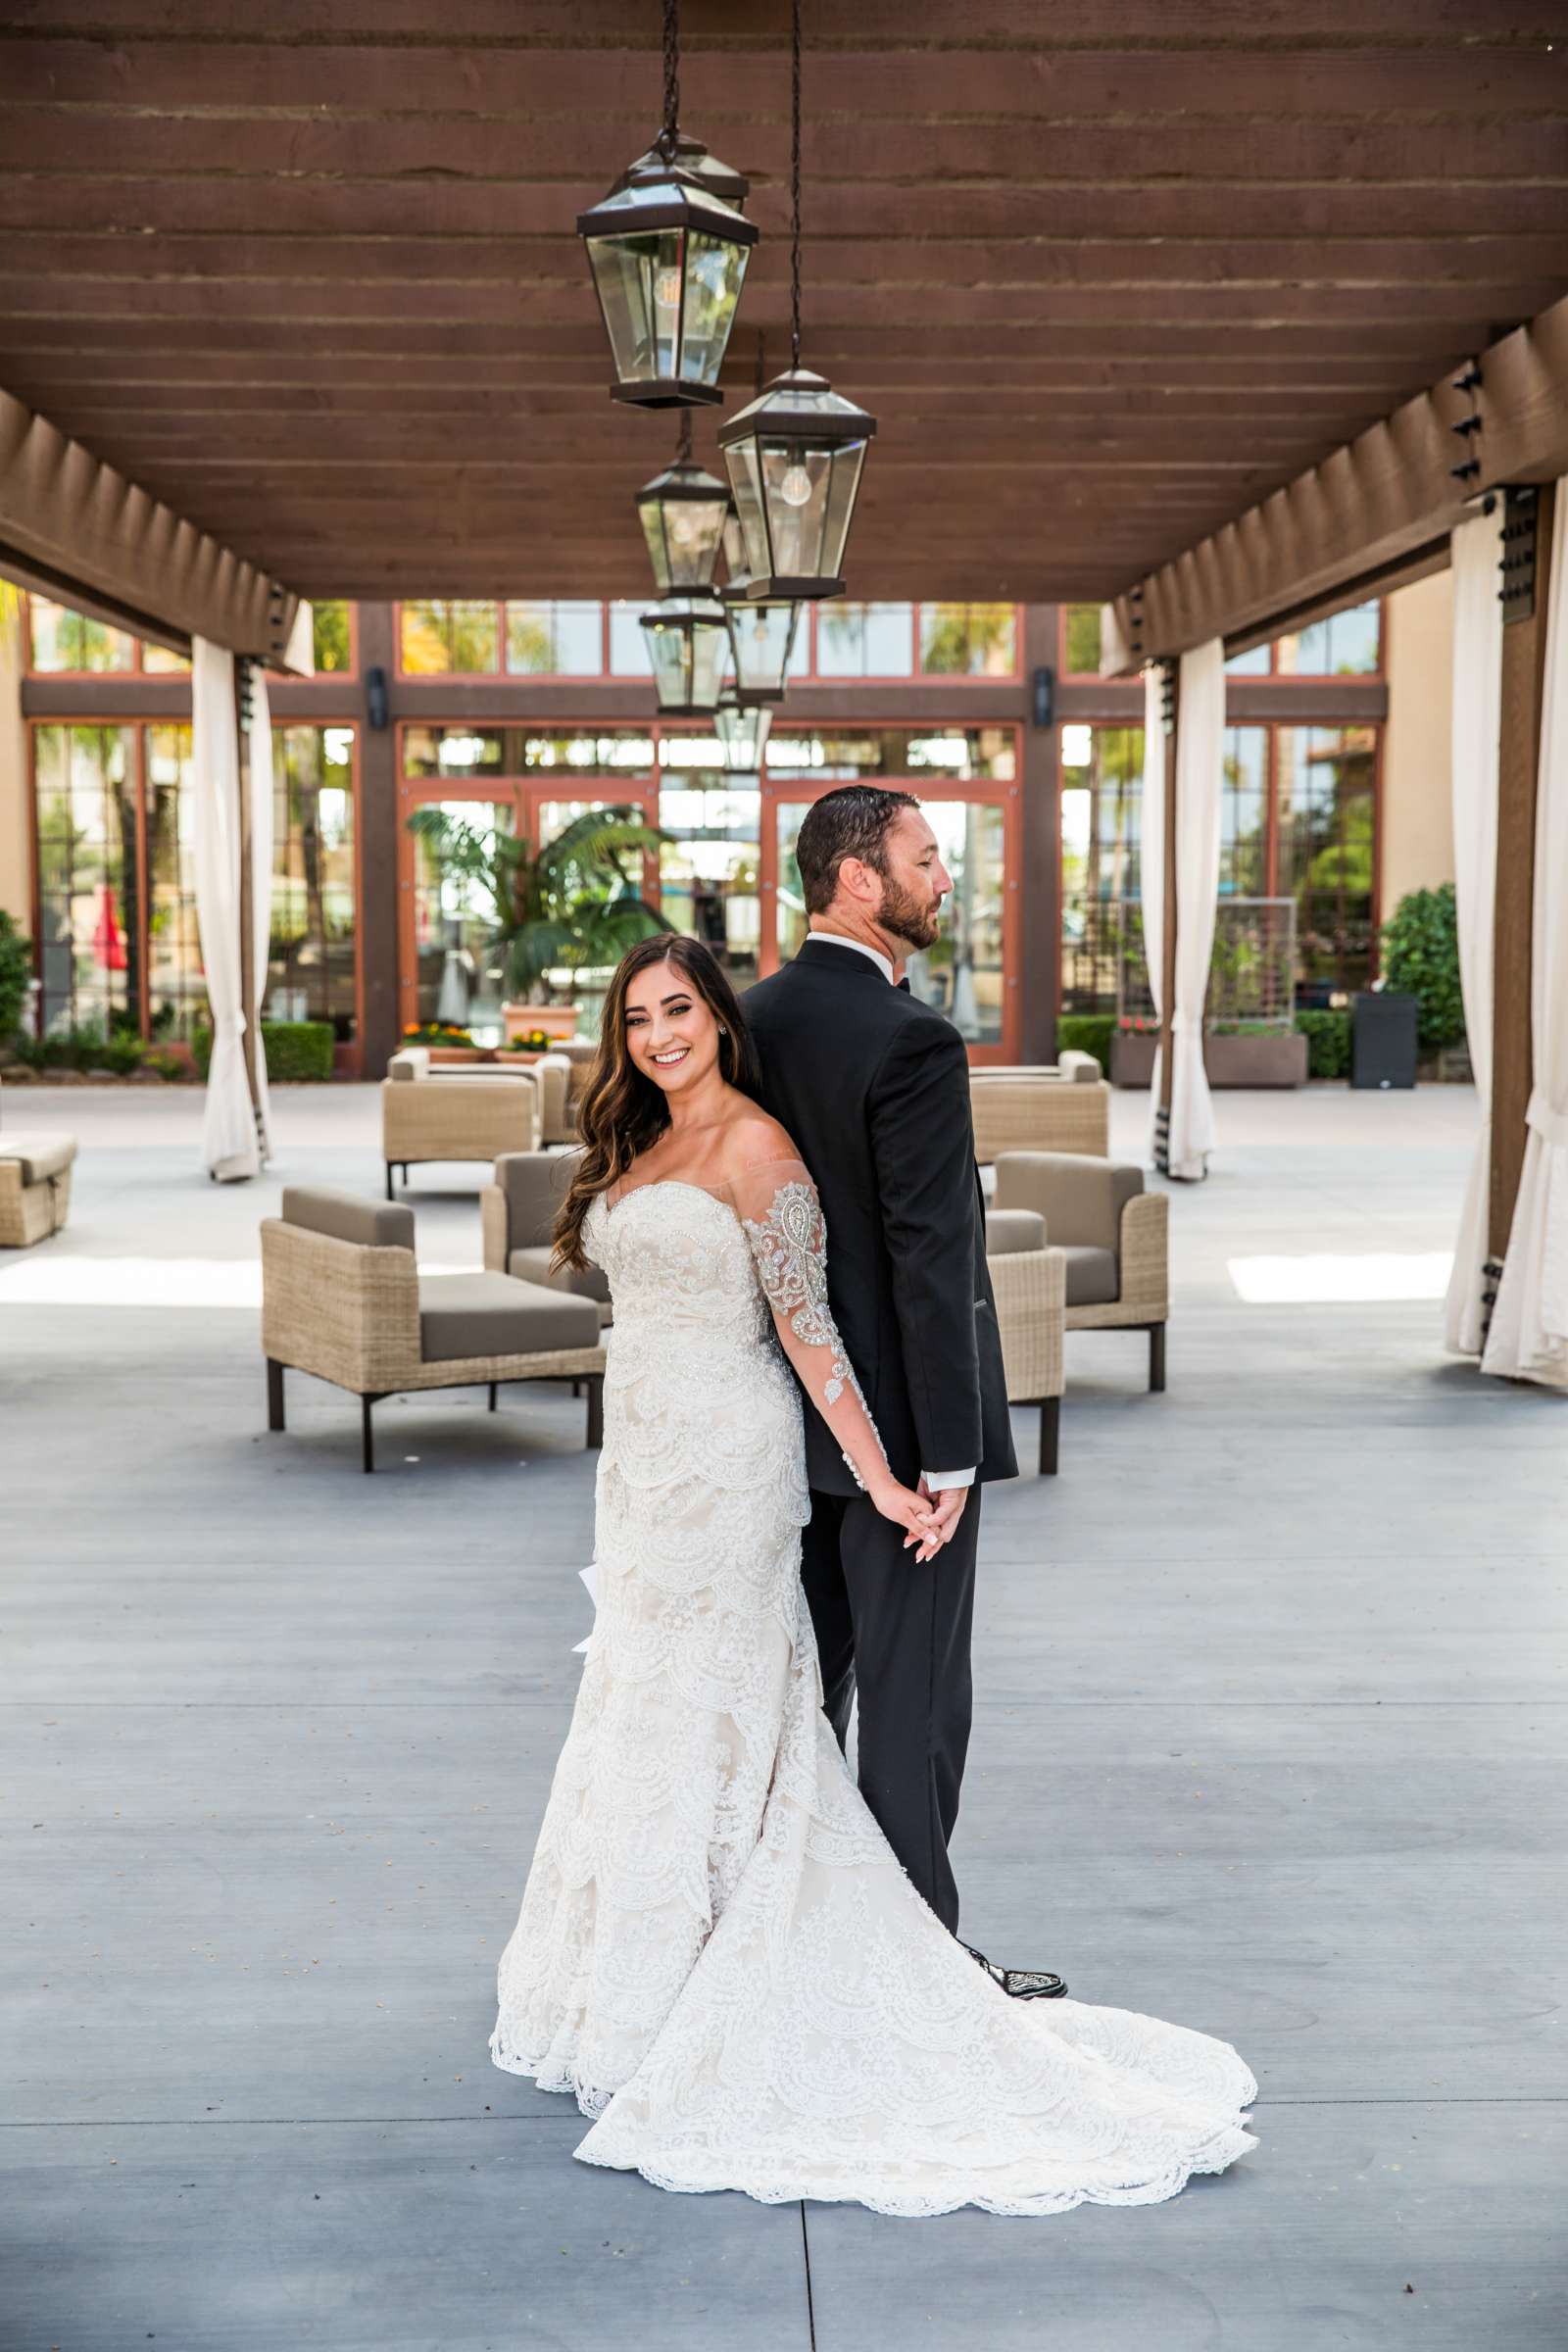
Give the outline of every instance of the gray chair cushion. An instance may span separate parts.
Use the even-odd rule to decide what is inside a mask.
[[[280,1214],[284,1222],[333,1238],[364,1246],[415,1249],[415,1213],[407,1205],[373,1201],[335,1188],[284,1187]]]
[[[991,1209],[986,1216],[986,1251],[989,1256],[1034,1251],[1047,1247],[1046,1219],[1037,1212],[1026,1209]]]
[[[1081,1245],[1113,1250],[1119,1247],[1121,1213],[1128,1200],[1144,1192],[1143,1171],[1137,1166],[1085,1154],[1019,1151],[998,1153],[995,1198],[998,1208],[1034,1208],[1045,1215],[1052,1245]]]
[[[556,1272],[551,1271],[552,1245],[542,1245],[513,1250],[509,1254],[508,1271],[513,1278],[541,1286],[557,1288],[601,1303],[610,1302],[608,1275],[596,1265],[579,1269],[564,1267]]]
[[[600,1320],[594,1301],[557,1290],[537,1287],[492,1271],[419,1277],[420,1358],[431,1361],[596,1348],[600,1342]]]
[[[1065,1259],[1065,1295],[1067,1307],[1115,1302],[1118,1297],[1117,1255],[1110,1250],[1082,1245],[1067,1245],[1062,1249]]]
[[[537,1247],[550,1243],[556,1218],[582,1154],[579,1149],[564,1152],[530,1152],[501,1154],[495,1162],[495,1182],[507,1198],[508,1245],[514,1250]]]
[[[27,1187],[67,1172],[77,1154],[77,1142],[74,1136],[64,1131],[41,1131],[0,1136],[0,1159],[20,1165],[22,1186]]]

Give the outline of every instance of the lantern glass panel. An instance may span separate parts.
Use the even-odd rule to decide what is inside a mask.
[[[763,751],[771,725],[772,711],[767,706],[742,707],[733,698],[733,689],[727,687],[714,713],[714,729],[724,752],[727,768],[738,771],[756,773],[760,771]]]
[[[734,655],[736,681],[742,693],[782,694],[799,617],[799,608],[792,600],[768,603],[737,604],[729,608],[730,632]]]
[[[589,255],[609,335],[616,379],[624,382],[673,378],[683,284],[684,231],[674,228],[638,234],[594,237],[588,240]]]
[[[682,498],[679,494],[639,502],[639,511],[660,596],[711,586],[726,510],[716,498]]]
[[[647,625],[645,631],[653,663],[659,703],[662,709],[682,709],[690,707],[690,633],[684,626],[671,622]]]
[[[702,710],[712,710],[717,704],[721,682],[729,654],[727,631],[721,620],[694,624],[692,632],[691,708]]]
[[[861,441],[832,450],[784,439],[761,442],[762,468],[776,577],[833,579],[839,575],[866,443]]]
[[[766,513],[757,443],[749,438],[723,450],[745,549],[742,576],[747,578],[772,573]]]
[[[685,332],[679,371],[682,380],[710,387],[715,387],[744,280],[750,250],[694,230],[690,237],[685,297]]]
[[[722,546],[727,584],[733,588],[742,588],[750,573],[746,536],[733,503],[725,514],[722,535]]]
[[[823,529],[823,569],[826,576],[835,577],[842,575],[845,552],[868,444],[862,440],[841,448],[835,453],[828,489]]]

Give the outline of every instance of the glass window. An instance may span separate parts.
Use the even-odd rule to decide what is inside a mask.
[[[1265,895],[1267,871],[1267,730],[1261,726],[1232,726],[1225,729],[1222,771],[1221,843],[1218,890],[1220,896],[1255,897]]]
[[[356,1035],[356,930],[354,729],[342,726],[286,725],[273,728],[274,844],[270,935],[265,1016],[277,1021],[330,1021],[337,1042],[347,1042]]]
[[[765,754],[768,773],[775,777],[802,776],[840,781],[886,778],[906,782],[924,798],[925,779],[947,775],[964,781],[1012,781],[1016,763],[1016,733],[1012,727],[934,728],[868,728],[828,732],[787,730],[787,713],[779,712]]]
[[[1311,676],[1376,674],[1380,659],[1381,604],[1375,600],[1333,614],[1297,632],[1287,632],[1279,638],[1276,667],[1279,673]]]
[[[45,672],[127,672],[135,669],[135,641],[130,635],[34,595],[29,600],[32,669]]]
[[[1332,728],[1282,727],[1278,731],[1278,889],[1298,903],[1298,996],[1301,1004],[1322,1005],[1335,994],[1368,986],[1375,967],[1374,906],[1376,730],[1366,726]]]
[[[1102,608],[1098,605],[1067,605],[1063,610],[1063,669],[1069,675],[1099,675],[1102,658]]]
[[[646,636],[640,625],[641,614],[650,609],[654,599],[639,601],[616,601],[610,606],[610,659],[612,674],[618,677],[652,677],[653,671]]]
[[[34,777],[37,814],[41,992],[40,1022],[44,1034],[77,1027],[107,1035],[115,1029],[140,1030],[139,904],[134,731],[126,727],[42,726],[34,730]]]
[[[1009,676],[1016,674],[1016,612],[1011,604],[937,604],[920,606],[920,671],[922,675]]]
[[[491,802],[459,801],[427,804],[417,811],[415,829],[414,908],[416,965],[416,1016],[420,1022],[437,1022],[466,1029],[479,1045],[499,1045],[504,1029],[502,1006],[506,996],[503,952],[497,937],[498,913],[494,857],[496,841],[514,831],[514,808],[511,800]]]
[[[480,779],[505,776],[520,776],[541,769],[561,768],[588,773],[652,773],[655,755],[654,739],[646,729],[608,730],[592,734],[550,733],[518,726],[485,727],[416,725],[407,729],[405,737],[405,770],[412,778]]]
[[[816,672],[819,677],[904,677],[913,673],[913,606],[907,603],[861,603],[834,600],[824,605],[816,616]]]
[[[597,602],[526,602],[518,600],[507,604],[507,668],[510,674],[599,676],[603,673],[603,607]]]
[[[1003,926],[1004,901],[1004,813],[998,803],[922,800],[954,885],[940,938],[930,949],[910,955],[906,968],[911,993],[941,1009],[970,1045],[996,1045],[1002,1042],[1004,987]],[[787,960],[798,951],[808,929],[795,849],[809,801],[780,802],[774,811],[778,842],[777,941],[780,957]]]
[[[1063,1011],[1105,1011],[1117,1005],[1117,970],[1124,953],[1138,954],[1137,942],[1123,937],[1124,927],[1142,928],[1136,906],[1141,886],[1140,856],[1144,741],[1143,729],[1079,723],[1061,728],[1060,874],[1061,907],[1061,1003]]]
[[[140,645],[141,666],[145,674],[188,674],[191,668],[190,659],[162,646],[143,640]]]
[[[720,957],[734,986],[744,987],[757,977],[760,938],[759,882],[760,793],[755,782],[729,774],[714,737],[665,737],[661,741],[662,780],[659,823],[667,837],[659,854],[662,913],[674,928],[702,939]]]
[[[146,798],[149,884],[149,976],[150,1025],[153,1037],[189,1043],[196,1027],[207,1023],[209,1012],[197,921],[193,840],[194,793],[191,784],[191,728],[187,725],[167,725],[145,729]]]
[[[313,651],[317,675],[349,673],[353,666],[352,606],[346,601],[321,601],[313,605]],[[411,666],[405,658],[404,668]]]
[[[489,674],[499,668],[498,606],[490,602],[424,600],[405,603],[400,607],[400,641],[402,668],[412,675]]]
[[[1272,650],[1270,642],[1229,658],[1224,665],[1228,675],[1246,676],[1266,675],[1270,673],[1272,664]]]

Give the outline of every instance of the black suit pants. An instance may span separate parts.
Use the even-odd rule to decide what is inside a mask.
[[[858,1697],[858,1784],[862,1795],[916,1888],[950,1930],[956,1931],[959,1898],[947,1852],[957,1810],[972,1712],[970,1651],[974,1576],[980,1517],[980,1487],[971,1491],[951,1542],[926,1564],[904,1548],[905,1531],[879,1515],[865,1495],[846,1497],[812,1490],[812,1517],[803,1535],[803,1579],[818,1644],[826,1711],[843,1749],[854,1700]]]

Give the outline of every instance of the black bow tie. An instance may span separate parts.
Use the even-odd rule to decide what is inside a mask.
[[[910,993],[910,984],[908,978],[906,976],[899,979],[894,985],[906,993]]]

